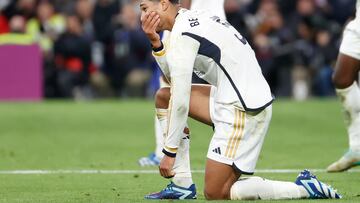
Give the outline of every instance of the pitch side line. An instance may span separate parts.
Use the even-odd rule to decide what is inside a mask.
[[[159,170],[0,170],[0,175],[12,175],[10,174],[18,175],[22,175],[20,174],[26,175],[59,174],[157,174]],[[255,171],[257,172],[255,173],[276,173],[280,174],[289,173],[298,173],[303,170],[299,169],[260,169]],[[321,173],[326,172],[326,170],[322,169],[308,169],[311,171],[315,173]],[[356,169],[352,169],[347,172],[348,173],[360,173],[360,170]],[[200,173],[200,174],[204,173],[204,170],[192,170],[192,173]]]

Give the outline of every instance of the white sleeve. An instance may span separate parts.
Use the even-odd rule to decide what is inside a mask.
[[[169,66],[166,57],[166,47],[163,43],[162,46],[160,49],[154,50],[152,51],[152,55],[153,55],[156,61],[164,75],[168,80],[169,82],[170,75]]]
[[[192,75],[195,59],[197,55],[200,44],[199,42],[187,36],[177,36],[171,39],[171,51],[167,57],[168,59],[168,63],[171,76],[171,98],[169,103],[168,120],[168,128],[165,140],[163,152],[167,155],[172,157],[176,156],[177,149],[182,138],[184,128],[186,124],[188,116],[191,89]]]

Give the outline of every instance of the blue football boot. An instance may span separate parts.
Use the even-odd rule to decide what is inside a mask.
[[[188,188],[181,187],[176,185],[172,182],[166,187],[166,188],[161,191],[157,193],[153,193],[145,196],[145,199],[151,199],[155,200],[162,199],[173,199],[178,200],[191,199],[195,199],[197,198],[196,193],[196,189],[195,184],[193,184]]]
[[[298,176],[295,182],[298,186],[303,186],[309,194],[310,195],[310,199],[342,199],[341,195],[337,193],[337,191],[330,186],[326,184],[321,182],[317,179],[315,175],[311,174],[309,170],[303,170]]]

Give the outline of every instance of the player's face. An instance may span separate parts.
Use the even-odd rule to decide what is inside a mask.
[[[158,32],[165,30],[163,29],[164,21],[162,20],[163,18],[164,13],[162,12],[161,5],[158,1],[142,0],[140,4],[141,12],[141,20],[143,21],[144,17],[145,19],[145,14],[150,14],[151,12],[155,12],[160,18],[160,22],[156,29],[157,33]]]

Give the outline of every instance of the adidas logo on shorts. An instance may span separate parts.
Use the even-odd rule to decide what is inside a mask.
[[[220,147],[218,147],[212,150],[213,152],[221,155],[221,152]]]

